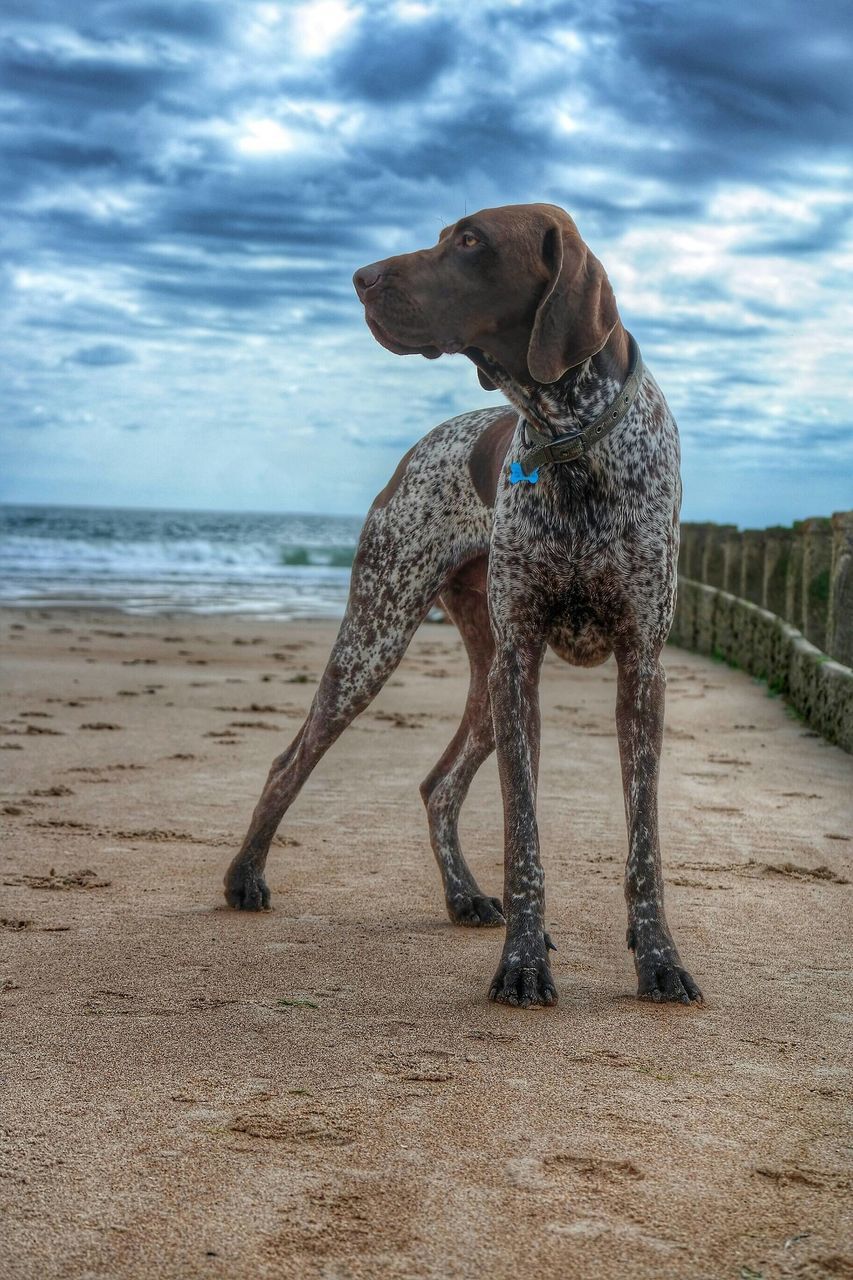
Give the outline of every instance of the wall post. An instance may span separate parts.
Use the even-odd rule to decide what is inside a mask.
[[[763,596],[765,550],[765,530],[747,529],[742,536],[742,552],[741,579],[736,590],[738,595],[754,604],[762,606]]]
[[[803,627],[803,610],[802,606],[803,588],[803,554],[804,548],[803,521],[794,521],[792,528],[792,535],[786,573],[785,594],[785,610],[783,616],[792,626],[801,631]]]
[[[730,533],[735,531],[735,525],[724,525],[710,524],[707,528],[704,540],[700,579],[705,584],[719,589],[723,589],[725,566],[725,543]]]
[[[775,526],[765,530],[764,547],[764,568],[761,604],[763,608],[783,618],[787,618],[786,591],[786,580],[793,536],[792,528],[781,526]]]
[[[835,512],[831,518],[832,534],[832,551],[830,575],[829,612],[827,631],[826,650],[833,659],[846,666],[853,667],[853,511]]]
[[[832,528],[830,519],[823,517],[813,517],[803,521],[803,593],[802,597],[803,619],[803,631],[807,639],[819,649],[826,652],[831,560],[832,556]]]

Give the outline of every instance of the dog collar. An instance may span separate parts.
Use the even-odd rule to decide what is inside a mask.
[[[525,415],[526,430],[536,445],[521,460],[512,462],[509,469],[509,480],[512,485],[525,480],[531,484],[537,482],[540,466],[576,461],[624,420],[634,403],[642,382],[644,371],[643,361],[636,340],[629,333],[630,351],[629,371],[626,380],[617,396],[589,425],[571,433],[550,437],[533,425],[529,417]]]

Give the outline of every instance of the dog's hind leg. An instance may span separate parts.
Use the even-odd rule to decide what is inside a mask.
[[[459,629],[467,650],[470,666],[470,684],[462,720],[452,740],[420,788],[428,816],[431,843],[442,877],[448,913],[454,923],[471,926],[500,926],[505,922],[500,898],[487,896],[481,891],[462,854],[458,833],[459,813],[474,775],[494,749],[495,743],[487,678],[495,654],[485,588],[485,556],[459,572],[442,591],[441,602]]]
[[[246,910],[268,909],[270,896],[263,874],[270,844],[282,818],[319,760],[356,716],[372,701],[402,658],[413,635],[453,567],[452,556],[440,526],[431,525],[419,536],[412,530],[404,540],[383,511],[371,513],[363,531],[355,561],[347,610],[306,720],[288,749],[274,760],[242,846],[225,875],[225,897],[230,906]]]

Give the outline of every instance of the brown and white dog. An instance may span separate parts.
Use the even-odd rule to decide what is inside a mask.
[[[700,1003],[703,996],[680,960],[664,915],[657,807],[665,680],[660,660],[675,603],[680,488],[677,426],[654,379],[644,371],[627,413],[597,442],[584,437],[579,456],[529,472],[534,442],[578,433],[602,419],[630,382],[633,345],[621,323],[607,275],[563,209],[534,204],[483,210],[443,230],[435,247],[373,263],[355,273],[354,282],[373,336],[395,354],[466,353],[476,365],[482,386],[500,389],[515,408],[482,409],[440,424],[411,449],[369,511],[358,545],[347,610],[307,718],[290,747],[274,761],[242,847],[226,874],[226,899],[236,909],[266,910],[270,899],[263,872],[272,836],[318,760],[389,679],[429,608],[438,600],[459,628],[470,658],[471,681],[461,726],[421,788],[450,918],[461,926],[507,926],[503,953],[489,993],[493,1000],[520,1006],[555,1004],[535,809],[540,736],[538,681],[546,644],[569,663],[590,667],[615,654],[618,671],[616,714],[629,844],[625,883],[629,933],[641,998]],[[458,840],[458,814],[475,772],[496,747],[506,823],[504,900],[483,893],[465,862]]]

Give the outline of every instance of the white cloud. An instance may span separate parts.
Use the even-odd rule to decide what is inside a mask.
[[[309,0],[309,2],[298,6],[292,13],[292,31],[298,53],[309,58],[321,57],[329,54],[356,22],[361,12],[361,7],[348,3],[344,0]]]
[[[237,149],[246,154],[275,154],[294,150],[297,144],[295,135],[276,121],[271,119],[245,120],[239,127],[236,142]]]

